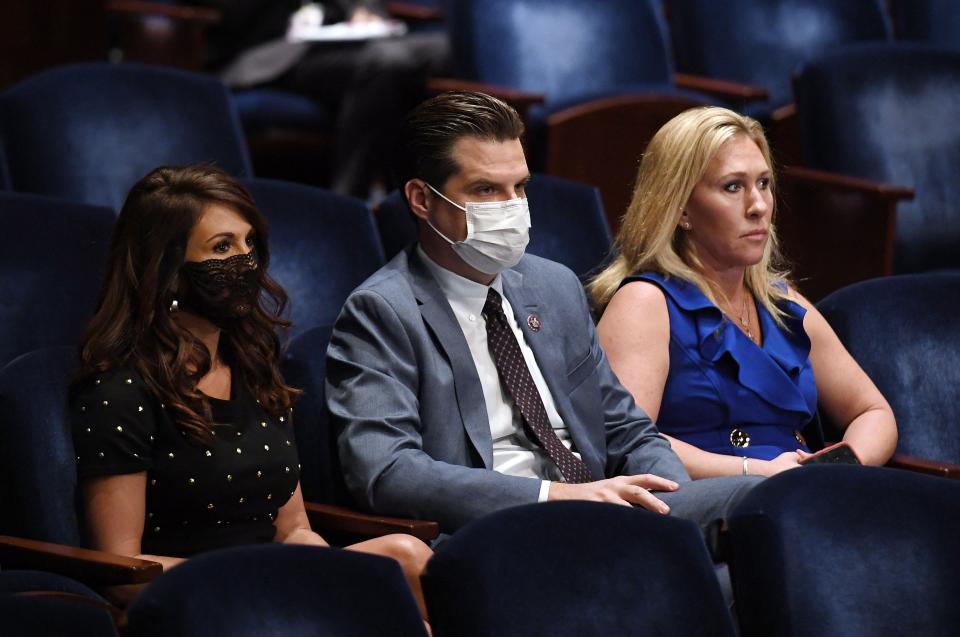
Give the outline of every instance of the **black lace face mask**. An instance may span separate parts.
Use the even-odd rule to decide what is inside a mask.
[[[224,259],[210,259],[199,262],[185,262],[181,267],[181,289],[178,293],[178,306],[185,310],[206,318],[215,324],[222,327],[232,321],[246,317],[252,312],[260,291],[260,275],[258,259],[254,251],[244,255],[238,255]]]

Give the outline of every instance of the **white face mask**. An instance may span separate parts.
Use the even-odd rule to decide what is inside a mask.
[[[529,240],[529,230],[531,226],[528,203],[524,197],[503,201],[479,202],[467,202],[462,206],[450,200],[431,185],[426,184],[432,191],[452,205],[466,213],[467,237],[462,241],[454,241],[445,236],[426,218],[427,224],[441,237],[449,243],[456,254],[471,267],[486,274],[494,275],[517,264],[523,256]]]

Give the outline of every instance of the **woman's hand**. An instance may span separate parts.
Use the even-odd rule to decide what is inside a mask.
[[[749,460],[749,466],[750,474],[762,475],[768,477],[775,475],[783,471],[799,467],[799,461],[805,457],[800,454],[809,455],[798,449],[797,451],[785,452],[773,459],[768,461],[758,460]]]

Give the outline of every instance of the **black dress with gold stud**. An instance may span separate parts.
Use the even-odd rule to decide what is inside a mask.
[[[91,377],[76,387],[70,403],[79,478],[146,472],[146,510],[141,548],[142,553],[173,556],[187,556],[210,549],[274,540],[277,511],[292,495],[299,480],[299,466],[290,419],[270,417],[235,376],[230,400],[210,399],[215,434],[210,444],[200,443],[177,426],[165,405],[155,398],[137,372],[125,368]]]

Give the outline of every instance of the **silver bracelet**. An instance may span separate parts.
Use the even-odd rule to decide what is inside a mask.
[[[743,461],[742,465],[743,475],[745,476],[749,475],[749,458],[747,457],[743,457]]]

